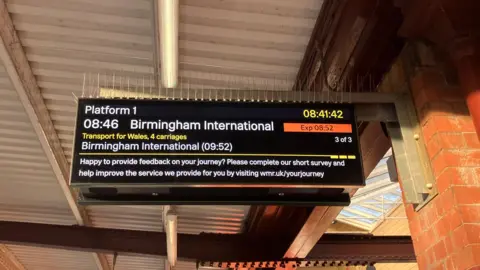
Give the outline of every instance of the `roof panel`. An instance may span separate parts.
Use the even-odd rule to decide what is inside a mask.
[[[318,17],[318,12],[324,1],[315,1],[311,0],[298,2],[300,1],[293,2],[286,0],[210,0],[183,0],[180,4],[187,6],[195,6],[219,10],[244,12],[246,13],[268,15],[291,18],[309,18],[314,20]]]
[[[291,88],[302,59],[304,52],[323,1],[282,1],[260,0],[253,1],[229,0],[224,1],[216,0],[182,0],[180,11],[181,15],[180,26],[180,49],[181,72],[185,71],[186,76],[182,76],[189,84],[246,89],[252,88],[252,82],[257,82],[255,85],[284,90]],[[236,80],[227,76],[245,76],[240,80]],[[272,80],[265,82],[266,77]],[[279,81],[285,81],[282,85]]]
[[[148,0],[41,0],[8,0],[8,8],[49,111],[67,157],[71,157],[73,124],[75,119],[74,108],[74,96],[82,96],[83,73],[115,74],[151,78],[153,71],[152,1]],[[192,88],[232,88],[251,89],[252,83],[271,89],[284,90],[291,88],[301,61],[317,16],[324,1],[312,0],[293,1],[285,0],[182,0],[180,8],[179,46],[180,50],[180,85]],[[74,220],[49,165],[44,158],[31,159],[30,155],[37,155],[43,151],[38,141],[33,140],[28,118],[18,105],[10,106],[10,100],[17,103],[15,92],[0,91],[0,118],[0,124],[4,124],[0,130],[0,145],[9,146],[0,151],[0,173],[6,177],[0,179],[0,218],[15,215],[18,219],[52,223],[73,224]],[[196,234],[203,232],[226,233],[242,232],[249,207],[245,206],[177,206],[179,232]],[[88,212],[95,226],[117,228],[162,231],[162,207],[90,206]],[[13,246],[15,254],[19,253],[27,268],[38,263],[34,269],[95,269],[93,258],[89,253],[75,253]],[[164,269],[163,258],[119,256],[116,269]],[[21,192],[12,192],[12,181],[23,187]],[[0,72],[0,88],[10,84]],[[194,269],[195,264],[179,264],[179,268]],[[59,262],[55,267],[41,258]],[[12,201],[25,203],[14,206],[7,204]],[[18,123],[9,120],[13,117],[19,119]],[[22,200],[21,196],[28,196],[28,200]],[[108,255],[111,264],[113,256]]]
[[[162,219],[163,211],[163,206],[89,206],[88,211],[94,226],[99,227],[136,230],[153,231],[163,231],[163,223]]]
[[[202,232],[213,233],[238,233],[242,232],[246,218],[248,214],[249,208],[248,206],[192,206],[183,205],[175,207],[178,214],[178,231],[184,233],[197,234]]]
[[[20,100],[9,79],[4,67],[0,65],[0,96],[4,97],[0,103],[0,111],[16,113],[15,122],[9,117],[0,117],[0,176],[0,206],[0,219],[7,219],[17,215],[17,220],[55,223],[62,220],[61,224],[74,224],[75,222],[62,191],[40,144],[40,143]],[[38,215],[34,217],[31,213],[40,212],[46,208],[50,208],[52,217]],[[5,116],[2,112],[0,115]]]
[[[144,270],[163,270],[165,265],[165,258],[157,256],[127,256],[121,255],[116,258],[115,270],[135,270],[139,269]],[[113,255],[107,255],[107,259],[112,270],[113,268]],[[188,270],[194,270],[193,268]]]
[[[175,270],[191,270],[196,269],[196,264],[195,262],[185,261],[178,261],[175,267]]]
[[[29,0],[13,0],[8,2],[8,7],[34,73],[37,77],[42,93],[45,93],[46,102],[68,158],[71,151],[72,131],[75,115],[70,109],[75,107],[74,96],[81,96],[84,73],[89,72],[109,73],[114,72],[126,72],[147,75],[153,74],[153,50],[152,25],[150,19],[152,14],[151,1],[138,1],[134,3],[127,1],[114,1],[70,0],[66,1],[52,0],[46,0],[41,2]],[[55,90],[55,95],[47,95],[51,90]]]
[[[5,69],[0,63],[0,119],[0,220],[70,225],[76,224],[75,220],[40,143],[20,100],[9,79]],[[90,270],[96,268],[92,254],[53,250],[22,246],[8,246],[22,264],[28,269],[86,269]]]
[[[58,132],[65,146],[71,145],[71,129],[75,114],[64,115],[64,108],[74,108],[72,93],[80,96],[84,72],[101,73],[127,73],[151,76],[153,69],[152,9],[150,1],[141,1],[135,4],[123,0],[118,3],[114,1],[70,0],[66,1],[48,0],[40,2],[32,0],[13,0],[8,2],[8,7],[19,35],[52,115]],[[180,83],[196,87],[229,88],[250,88],[253,81],[270,88],[291,89],[322,2],[306,0],[301,2],[261,0],[250,6],[247,2],[236,0],[221,1],[213,0],[182,0],[180,8]],[[72,150],[65,148],[67,154]]]
[[[57,249],[12,245],[6,245],[11,250],[26,269],[43,270],[89,270],[98,269],[94,261],[92,253]]]

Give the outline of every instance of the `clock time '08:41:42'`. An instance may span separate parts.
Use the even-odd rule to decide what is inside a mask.
[[[341,110],[316,110],[310,109],[312,110],[306,109],[303,112],[304,119],[305,118],[324,118],[339,119],[343,119],[344,117],[343,111]]]

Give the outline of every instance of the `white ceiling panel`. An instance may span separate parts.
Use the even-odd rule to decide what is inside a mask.
[[[121,255],[116,258],[115,270],[135,270],[139,269],[144,270],[165,270],[165,258],[157,256],[129,256]],[[112,269],[113,269],[113,255],[108,255],[107,258]],[[191,270],[196,270],[192,268]]]
[[[198,234],[203,232],[208,233],[224,233],[229,234],[242,232],[244,228],[244,224],[250,207],[246,206],[195,206],[181,205],[176,207],[176,211],[178,214],[178,231],[183,233]]]
[[[91,270],[98,269],[94,261],[91,253],[84,252],[55,249],[35,247],[14,245],[10,245],[6,246],[15,254],[15,256],[26,269],[43,270]]]
[[[77,224],[59,185],[31,123],[17,94],[11,83],[4,67],[0,64],[0,220],[69,225]],[[59,251],[52,253],[52,250],[21,246],[8,246],[22,265],[29,269],[96,269],[95,262],[91,253],[80,253],[74,257],[75,252]]]

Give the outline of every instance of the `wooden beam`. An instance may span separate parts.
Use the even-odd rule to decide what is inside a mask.
[[[24,51],[20,40],[10,17],[5,0],[0,0],[0,58],[3,62],[12,83],[15,88],[29,118],[38,137],[47,158],[56,176],[58,182],[66,198],[72,212],[79,225],[88,225],[90,222],[87,213],[80,207],[76,203],[75,195],[71,193],[68,185],[69,173],[69,166],[61,145],[60,141],[41,93]],[[105,256],[100,254],[95,254],[94,258],[99,269],[108,270],[109,266]]]
[[[7,246],[3,245],[0,244],[0,269],[15,270],[26,270],[26,269],[10,250],[9,250]]]
[[[277,205],[272,205],[270,206],[253,206],[251,207],[247,218],[245,232],[251,234],[274,237],[280,235],[284,239],[283,246],[278,251],[278,258],[282,257],[284,252],[288,249],[290,243],[294,240],[306,221],[314,207],[283,206]]]
[[[277,205],[273,206],[252,206],[249,213],[247,220],[246,233],[249,233],[263,235],[277,235],[281,234],[284,238],[289,236],[292,241],[305,222],[312,211],[313,207],[280,206]]]
[[[352,59],[355,59],[355,63],[346,77],[350,80],[358,91],[375,91],[375,87],[383,80],[384,74],[390,70],[392,64],[403,48],[405,40],[397,35],[397,33],[402,23],[403,17],[400,9],[395,6],[392,0],[380,1],[375,13],[373,13],[373,19],[370,20],[371,24],[368,30],[360,38],[358,42],[357,49],[353,52]]]
[[[73,250],[109,253],[116,252],[120,255],[144,254],[149,255],[166,256],[167,252],[166,241],[166,233],[162,232],[111,229],[80,226],[70,226],[0,221],[0,242]],[[286,240],[281,237],[268,237],[252,234],[178,234],[178,258],[184,260],[244,262],[282,260],[279,250]],[[316,251],[311,254],[309,258],[321,259],[366,260],[368,255],[368,260],[383,261],[394,260],[398,257],[405,261],[415,259],[411,237],[401,237],[361,238],[349,235],[327,235],[314,245]]]
[[[296,88],[301,90],[310,91],[329,90],[324,88],[326,78],[332,78],[337,81],[337,85],[352,85],[348,92],[372,92],[381,79],[384,72],[388,70],[395,57],[400,51],[402,43],[395,34],[401,23],[401,11],[394,6],[392,0],[379,1],[375,0],[344,0],[340,1],[328,0],[318,17],[317,25],[324,29],[314,29],[311,39],[297,77]],[[341,211],[342,207],[316,207],[285,254],[285,257],[305,257],[314,246]],[[378,122],[363,123],[359,129],[364,169],[364,175],[368,176],[391,145]],[[315,78],[315,84],[304,84],[309,81],[305,78]],[[322,23],[327,22],[328,27],[323,27]],[[357,190],[351,190],[350,194],[354,194]],[[369,93],[357,93],[362,96]],[[376,35],[379,30],[382,35]],[[345,90],[343,87],[336,90]],[[364,77],[369,79],[363,81]]]
[[[336,81],[339,87],[338,91],[371,92],[376,85],[382,78],[383,74],[388,71],[389,67],[404,45],[404,41],[396,34],[402,23],[401,10],[394,5],[394,0],[379,1],[375,0],[326,0],[319,15],[297,76],[294,90],[311,91],[325,91],[330,89],[326,85],[325,80]]]
[[[337,28],[340,22],[342,11],[348,1],[349,0],[325,0],[313,29],[312,34],[306,49],[305,54],[299,69],[293,90],[308,91],[316,90],[313,84],[320,68],[323,68],[324,62],[324,56],[325,50],[333,40],[336,33],[335,29]]]
[[[288,258],[294,258],[296,257],[303,258],[307,256],[311,250],[323,235],[342,209],[342,207],[315,207],[299,233],[286,252],[284,256]],[[380,123],[369,123],[360,136],[360,143],[365,177],[368,176],[391,146],[389,139],[385,135],[382,130]],[[354,193],[355,191],[350,192]]]

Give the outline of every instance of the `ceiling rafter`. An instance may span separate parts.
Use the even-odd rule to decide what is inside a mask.
[[[14,252],[10,251],[6,245],[1,245],[0,243],[0,268],[3,267],[7,270],[26,270],[26,269],[23,265],[16,257],[13,253]]]
[[[324,234],[343,208],[344,207],[315,207],[299,233],[285,254],[285,257],[291,258],[294,257],[306,257],[315,244]],[[369,175],[380,159],[384,156],[385,152],[389,149],[391,144],[387,137],[381,131],[381,127],[379,123],[374,124],[369,124],[365,129],[360,136],[360,143],[363,157],[362,158],[364,166],[364,175]]]
[[[319,16],[298,74],[295,89],[310,91],[320,90],[314,85],[324,85],[328,77],[336,78],[336,85],[342,86],[349,83],[356,92],[363,92],[372,91],[375,86],[381,79],[386,70],[400,50],[397,40],[396,32],[401,22],[399,10],[393,6],[393,1],[357,0],[333,1],[326,2]],[[342,207],[316,207],[286,253],[284,257],[304,257],[311,251],[315,243],[324,233],[341,211]],[[365,177],[370,174],[387,151],[391,144],[389,139],[385,135],[379,122],[359,124],[360,141]],[[311,86],[306,79],[313,77],[314,82]],[[326,22],[325,18],[329,18],[329,23],[327,27],[321,23]],[[382,52],[382,58],[375,57],[378,51]],[[377,30],[385,34],[379,36],[375,34]],[[368,57],[375,58],[375,61],[368,61]],[[354,194],[357,190],[350,190],[350,195]],[[317,69],[315,62],[322,65]],[[357,21],[361,21],[361,26],[357,26]],[[357,33],[352,41],[352,33]],[[367,80],[357,81],[360,77]],[[318,48],[314,46],[316,41],[318,44]],[[335,61],[338,57],[342,61]],[[384,26],[387,21],[388,27]],[[391,46],[392,42],[396,46]],[[337,6],[333,7],[334,2]]]
[[[69,171],[69,166],[51,118],[40,91],[17,33],[10,17],[5,0],[0,0],[0,58],[3,62],[12,83],[18,95],[38,137],[47,158],[55,174],[59,184],[66,198],[70,208],[76,220],[79,225],[89,225],[90,221],[87,214],[84,209],[77,205],[75,195],[70,190],[68,185]],[[109,265],[105,256],[101,254],[94,254],[95,261],[99,269],[104,270],[109,270]]]

